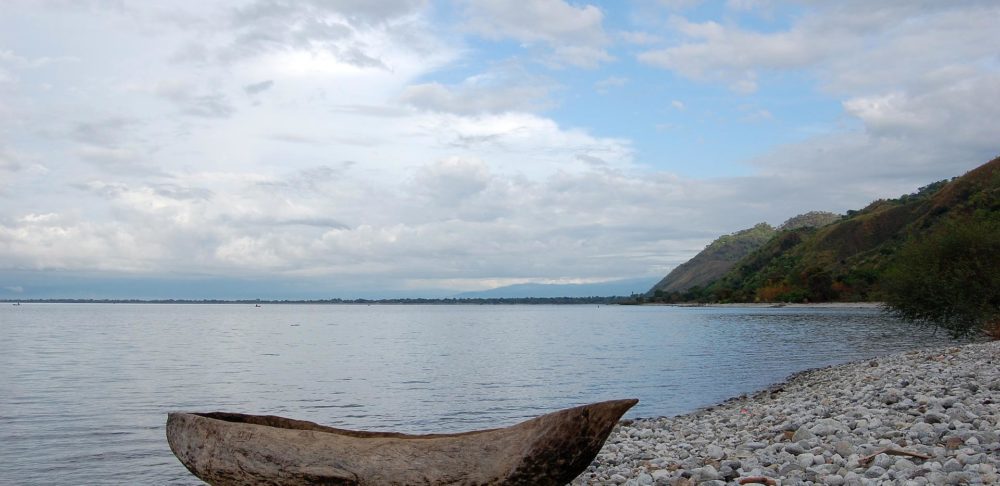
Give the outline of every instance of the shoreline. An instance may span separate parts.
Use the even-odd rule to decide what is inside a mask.
[[[749,302],[747,303],[678,303],[674,304],[660,303],[645,303],[639,305],[648,306],[698,307],[717,308],[856,308],[877,309],[883,307],[883,302],[828,302],[806,303],[775,303]]]
[[[802,371],[764,389],[678,416],[622,420],[594,461],[572,484],[670,485],[674,486],[748,484],[747,480],[784,485],[813,484],[846,485],[891,484],[920,486],[926,484],[994,484],[1000,482],[1000,351],[1000,340],[924,349]]]

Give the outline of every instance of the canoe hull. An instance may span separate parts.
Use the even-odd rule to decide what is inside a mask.
[[[270,485],[438,485],[564,485],[583,472],[597,454],[619,419],[638,400],[618,400],[576,407],[547,414],[510,427],[457,434],[413,435],[343,430],[280,417],[221,413],[172,413],[168,415],[166,435],[172,451],[193,474],[210,484],[218,486],[255,484]]]

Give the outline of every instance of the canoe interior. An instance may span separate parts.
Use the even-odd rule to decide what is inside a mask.
[[[492,431],[498,429],[485,429],[459,433],[445,434],[407,434],[391,432],[356,431],[325,426],[308,421],[291,419],[272,415],[253,415],[224,412],[209,412],[207,413],[191,413],[194,415],[227,422],[252,424],[284,429],[317,431],[345,436],[361,438],[423,439],[468,436]]]

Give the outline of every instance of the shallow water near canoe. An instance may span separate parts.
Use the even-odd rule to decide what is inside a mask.
[[[636,397],[642,400],[626,417],[676,415],[778,382],[796,371],[948,342],[945,335],[893,321],[872,308],[698,308],[614,306],[443,306],[276,305],[26,304],[0,307],[0,474],[1,484],[201,484],[172,456],[163,434],[167,411],[226,411],[281,415],[344,428],[420,433],[453,432],[508,425],[557,409],[607,399]]]

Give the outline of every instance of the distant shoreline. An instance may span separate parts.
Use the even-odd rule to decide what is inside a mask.
[[[416,298],[404,299],[334,299],[288,300],[240,299],[236,300],[216,299],[67,299],[60,298],[48,299],[0,299],[0,304],[218,304],[241,305],[281,305],[285,304],[304,305],[596,305],[661,306],[676,307],[745,308],[880,308],[883,304],[879,302],[839,302],[795,303],[649,303],[637,304],[631,301],[631,297],[617,296],[608,297],[549,297],[527,298],[455,298],[433,299]]]
[[[308,299],[298,300],[236,299],[74,299],[62,298],[40,299],[0,299],[0,304],[205,304],[268,305],[296,304],[329,305],[505,305],[526,304],[549,305],[588,305],[593,304],[614,305],[627,300],[631,297],[615,296],[597,296],[593,297],[556,297],[522,298],[405,298],[383,299]]]
[[[879,308],[885,305],[881,302],[828,302],[806,303],[767,303],[755,302],[753,303],[705,303],[707,304],[695,303],[659,304],[660,303],[642,304],[643,305],[665,305],[681,307],[695,307],[748,308],[779,308],[783,307],[796,308]]]

